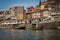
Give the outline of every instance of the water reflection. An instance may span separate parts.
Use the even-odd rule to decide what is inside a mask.
[[[56,30],[44,30],[43,35],[43,40],[56,40],[56,35],[55,37],[56,33]]]
[[[59,36],[60,38],[60,31],[59,33],[60,30],[53,30],[49,29],[39,30],[26,30],[14,29],[0,29],[0,40],[60,40]]]

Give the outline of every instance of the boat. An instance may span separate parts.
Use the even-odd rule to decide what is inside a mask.
[[[16,29],[25,29],[25,25],[22,23],[18,24],[16,24],[14,25]]]
[[[14,27],[17,29],[25,29],[25,27]]]

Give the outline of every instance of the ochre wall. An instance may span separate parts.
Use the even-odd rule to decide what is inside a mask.
[[[23,19],[23,14],[21,13],[19,14],[17,14],[17,16],[19,19]]]

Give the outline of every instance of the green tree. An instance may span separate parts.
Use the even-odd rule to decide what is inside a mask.
[[[39,6],[41,6],[41,0],[39,3]]]
[[[40,0],[39,5],[35,6],[37,7],[40,7],[41,5],[41,0]]]

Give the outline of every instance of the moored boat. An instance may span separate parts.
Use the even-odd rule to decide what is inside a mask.
[[[25,25],[22,23],[18,24],[15,24],[15,28],[18,29],[25,29]]]
[[[25,29],[25,27],[14,27],[17,29]]]

